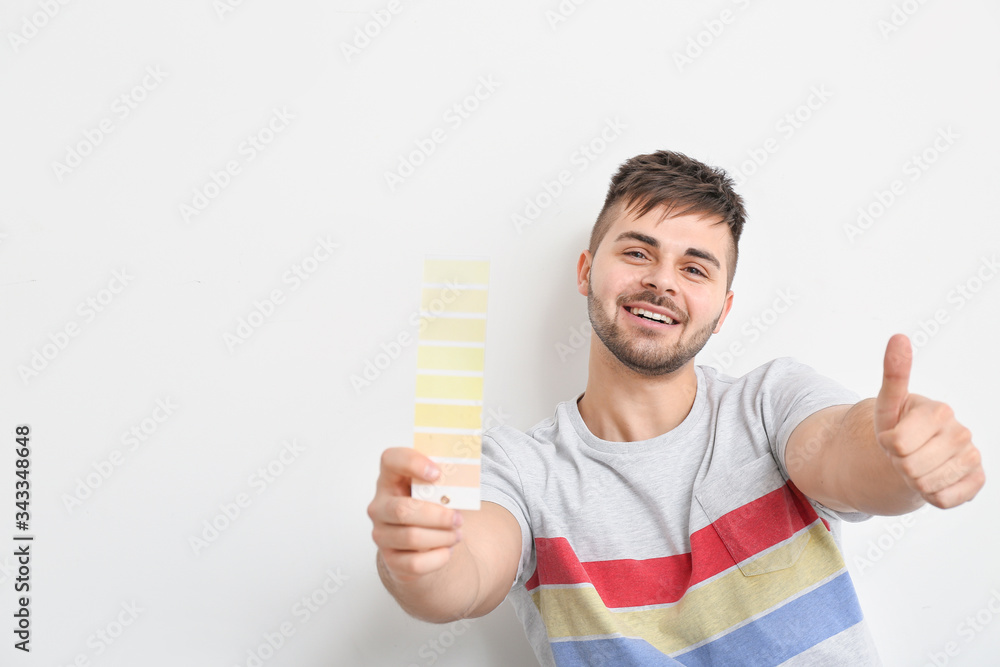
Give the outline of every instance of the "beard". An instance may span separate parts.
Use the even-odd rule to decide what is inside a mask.
[[[624,365],[635,372],[648,376],[658,376],[672,373],[687,364],[706,344],[721,317],[721,311],[713,322],[693,332],[687,340],[682,339],[666,348],[660,340],[657,332],[637,329],[630,335],[626,333],[616,319],[622,305],[631,301],[643,301],[656,306],[668,308],[684,318],[676,326],[686,327],[690,320],[669,298],[658,298],[651,292],[643,292],[633,296],[619,297],[616,301],[615,318],[609,318],[593,295],[592,287],[588,284],[588,314],[594,332],[610,352]]]

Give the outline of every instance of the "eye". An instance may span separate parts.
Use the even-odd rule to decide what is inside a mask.
[[[624,255],[632,257],[639,259],[647,259],[646,255],[641,251],[635,250],[624,251]]]
[[[688,267],[685,267],[684,271],[691,271],[698,275],[699,276],[703,277],[707,277],[705,273],[700,270],[699,268],[692,266]]]

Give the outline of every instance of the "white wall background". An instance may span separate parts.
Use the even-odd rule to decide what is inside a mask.
[[[738,375],[777,355],[793,355],[867,396],[878,390],[885,342],[897,330],[920,337],[911,390],[949,401],[983,450],[989,482],[969,505],[845,527],[846,556],[886,665],[987,665],[1000,653],[996,389],[1000,282],[989,267],[998,254],[998,5],[987,0],[802,3],[791,0],[686,2],[425,2],[209,0],[181,3],[10,1],[0,6],[0,170],[0,268],[2,427],[1,517],[2,665],[71,665],[272,665],[529,665],[535,661],[508,606],[466,627],[423,624],[402,613],[377,580],[368,516],[381,449],[411,443],[416,346],[406,345],[392,361],[379,355],[412,326],[423,254],[479,254],[492,259],[486,382],[487,414],[526,429],[584,387],[587,353],[575,334],[586,322],[585,300],[574,289],[574,266],[618,163],[661,147],[679,150],[738,174],[749,210],[731,318],[699,359]],[[14,426],[32,427],[32,653],[13,651]],[[384,177],[439,128],[444,139],[413,173],[391,189]],[[275,289],[283,300],[243,344],[225,341]],[[190,541],[242,494],[245,504],[227,528],[196,552]],[[302,283],[285,276],[317,249],[318,237],[339,245]],[[459,125],[447,111],[473,93],[483,77],[498,85]],[[544,185],[566,169],[573,181],[548,201]],[[272,463],[291,439],[303,450],[286,464]],[[530,199],[542,206],[530,225],[515,227]],[[272,653],[265,640],[284,626],[294,632]],[[371,384],[357,389],[350,380],[378,361]],[[216,189],[211,179],[231,161],[238,172]],[[625,126],[609,143],[597,141],[607,121]],[[376,35],[354,54],[344,51],[366,28]],[[849,235],[861,207],[874,211],[871,223]],[[148,430],[135,448],[121,439],[132,427]],[[769,310],[782,292],[793,302],[780,316]],[[879,196],[896,182],[894,201],[879,212]],[[281,474],[264,483],[255,471],[270,464]],[[177,405],[160,424],[157,400]],[[373,13],[399,10],[378,30]],[[133,621],[121,605],[142,608]],[[926,171],[911,161],[926,152]],[[260,134],[261,151],[244,143]],[[593,141],[592,160],[578,151]],[[185,217],[181,206],[206,207]]]

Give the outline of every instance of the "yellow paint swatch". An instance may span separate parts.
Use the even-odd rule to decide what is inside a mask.
[[[487,291],[483,289],[472,289],[459,287],[429,288],[424,288],[422,294],[421,309],[432,314],[451,313],[486,313],[487,299]]]
[[[426,325],[419,337],[420,341],[463,342],[485,342],[486,319],[470,319],[439,316],[432,319],[426,319]]]
[[[483,378],[479,376],[457,376],[418,374],[417,381],[417,396],[423,398],[452,399],[480,401],[483,393]]]
[[[469,406],[418,402],[416,406],[416,416],[415,425],[419,427],[435,427],[453,429],[462,429],[473,430],[481,428],[481,421],[482,405]]]
[[[442,284],[450,282],[464,284],[478,284],[487,286],[489,278],[489,261],[458,259],[425,259],[423,283]]]
[[[484,368],[484,347],[446,347],[427,345],[418,345],[417,364],[418,370],[440,370],[482,372]]]
[[[411,494],[415,497],[461,509],[479,509],[484,356],[485,348],[489,263],[483,260],[453,258],[449,259],[425,259],[421,290],[416,389],[414,448],[433,459],[444,472],[434,484],[412,484]]]

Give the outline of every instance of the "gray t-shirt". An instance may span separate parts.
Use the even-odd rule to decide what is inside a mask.
[[[580,416],[576,399],[558,404],[555,414],[524,433],[504,425],[490,430],[483,437],[482,499],[506,507],[521,525],[522,551],[517,577],[508,595],[541,665],[879,665],[879,661],[839,547],[840,520],[863,521],[869,515],[835,512],[805,497],[789,481],[783,453],[790,433],[805,417],[825,407],[857,402],[857,395],[791,358],[778,358],[737,379],[708,367],[696,366],[697,393],[689,414],[675,429],[654,438],[635,442],[611,442],[594,437]]]

